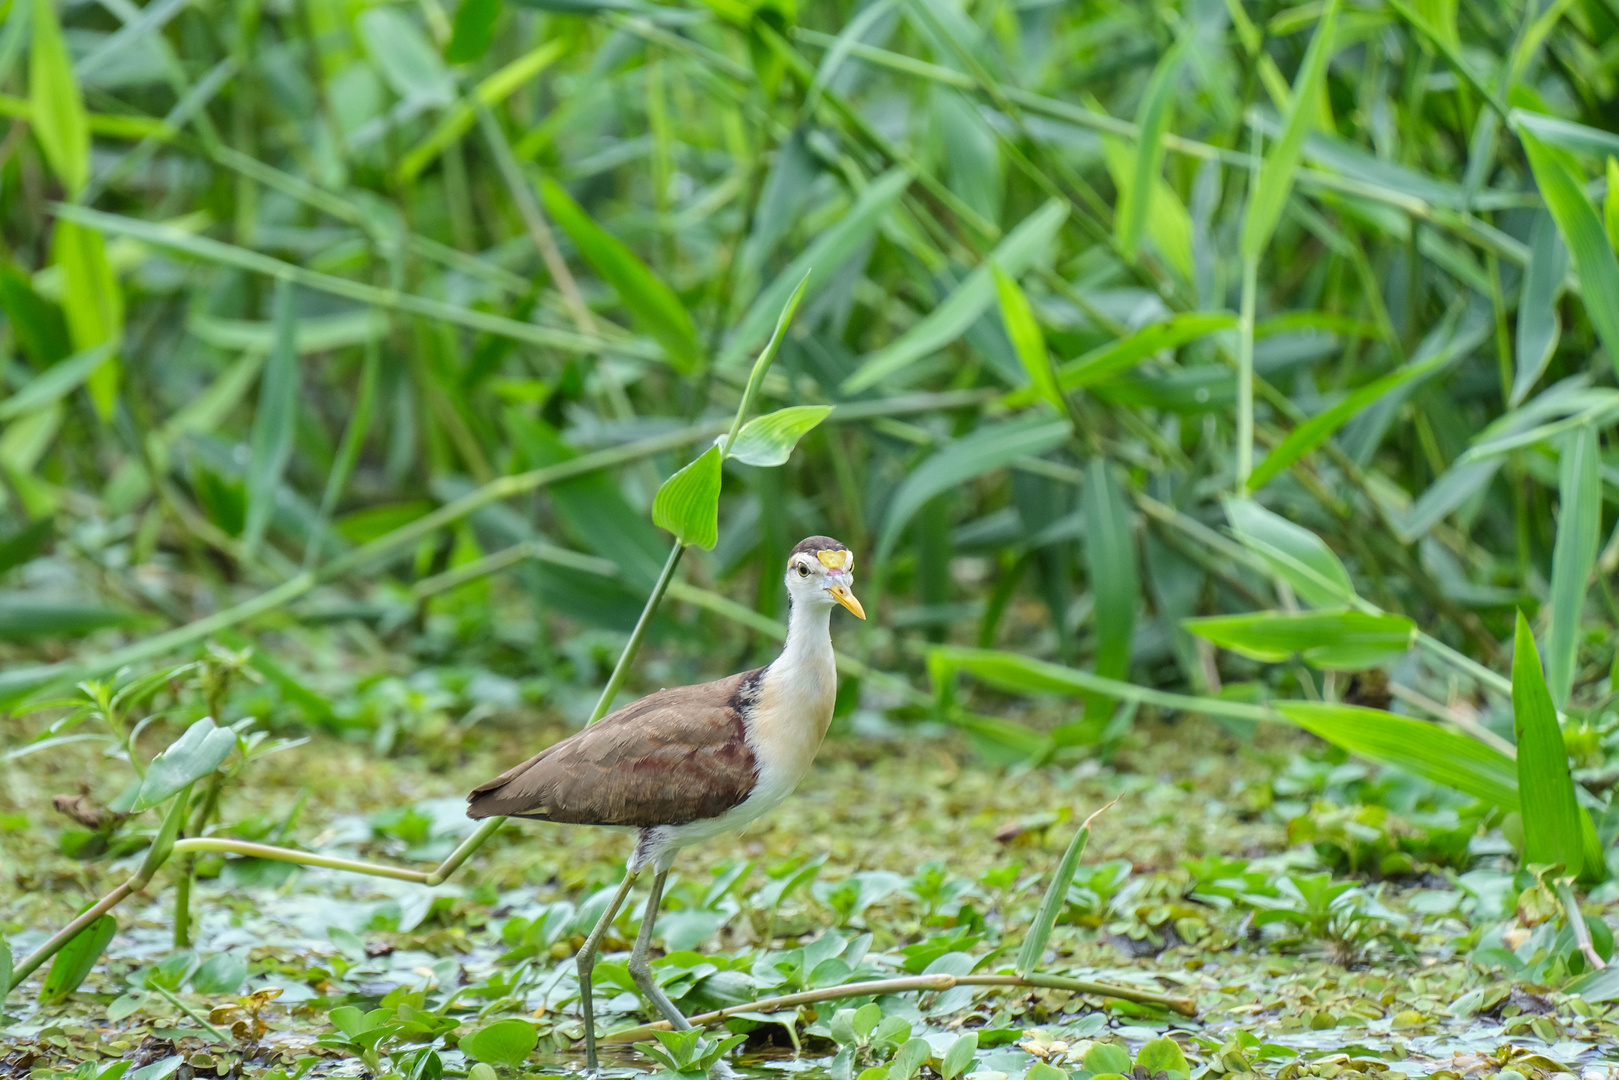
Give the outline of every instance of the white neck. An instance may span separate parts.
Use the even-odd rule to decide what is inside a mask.
[[[794,601],[790,607],[787,639],[778,664],[784,667],[799,667],[811,660],[821,660],[832,653],[829,625],[833,604]]]

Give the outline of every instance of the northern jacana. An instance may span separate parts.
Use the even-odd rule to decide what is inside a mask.
[[[709,683],[659,691],[617,710],[470,792],[469,817],[505,816],[637,830],[638,835],[624,880],[579,952],[577,961],[589,1070],[597,1068],[591,977],[598,947],[640,872],[650,865],[655,875],[628,969],[640,991],[677,1030],[690,1026],[652,978],[648,954],[667,875],[678,850],[700,841],[738,832],[780,804],[806,775],[829,727],[836,693],[836,669],[829,628],[832,607],[839,604],[863,620],[865,612],[851,591],[853,554],[841,541],[814,535],[797,544],[788,557],[785,579],[791,602],[787,639],[781,655],[767,666]]]

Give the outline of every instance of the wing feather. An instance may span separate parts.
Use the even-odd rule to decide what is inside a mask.
[[[762,668],[710,683],[659,691],[624,707],[473,790],[469,796],[469,817],[518,816],[565,823],[641,827],[682,824],[719,816],[749,797],[757,781],[757,763],[747,741],[744,716],[757,696]]]

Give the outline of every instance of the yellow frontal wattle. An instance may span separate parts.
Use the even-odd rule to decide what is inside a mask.
[[[852,552],[845,549],[833,550],[829,549],[816,551],[817,559],[828,569],[837,570],[852,569]]]

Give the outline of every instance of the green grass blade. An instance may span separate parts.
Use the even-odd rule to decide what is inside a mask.
[[[1570,874],[1580,874],[1584,863],[1582,827],[1563,736],[1527,620],[1519,610],[1516,617],[1512,671],[1512,699],[1518,752],[1517,771],[1521,795],[1524,838],[1523,858],[1526,864],[1559,864]]]
[[[1331,57],[1339,4],[1337,0],[1327,0],[1293,85],[1292,99],[1283,123],[1282,135],[1265,158],[1257,184],[1252,188],[1241,231],[1240,252],[1245,259],[1256,259],[1263,253],[1280,218],[1292,188],[1305,140],[1317,116],[1317,101],[1325,85],[1328,63]]]
[[[1550,597],[1551,616],[1547,642],[1546,680],[1555,706],[1567,706],[1577,664],[1581,617],[1585,606],[1587,586],[1596,563],[1602,512],[1601,464],[1597,433],[1593,424],[1583,424],[1562,439],[1559,493],[1559,511],[1553,557]]]
[[[1578,166],[1566,151],[1549,146],[1518,123],[1518,133],[1544,200],[1560,230],[1580,280],[1585,310],[1615,369],[1619,372],[1619,264],[1600,218],[1584,192]]]
[[[1306,454],[1318,447],[1342,426],[1390,392],[1429,375],[1457,356],[1453,345],[1423,360],[1413,362],[1360,388],[1297,427],[1257,465],[1246,482],[1247,491],[1257,490]]]
[[[1345,670],[1363,669],[1392,661],[1411,647],[1417,635],[1417,625],[1405,616],[1382,613],[1378,614],[1349,610],[1332,612],[1272,612],[1184,619],[1183,628],[1221,647],[1262,662],[1282,662],[1297,654],[1316,667]]]
[[[1085,522],[1085,553],[1088,578],[1094,602],[1094,623],[1097,640],[1094,668],[1099,675],[1119,679],[1128,678],[1139,591],[1139,572],[1132,517],[1126,497],[1105,460],[1095,459],[1086,470],[1086,481],[1081,500],[1081,513]]]
[[[1514,408],[1521,404],[1547,367],[1557,346],[1561,328],[1557,305],[1569,264],[1568,251],[1551,216],[1543,213],[1536,216],[1530,244],[1530,258],[1519,299],[1516,332],[1516,364],[1508,405]]]
[[[1066,406],[1057,382],[1055,370],[1041,330],[1029,301],[1015,280],[997,265],[992,267],[1003,324],[1020,362],[1029,376],[1033,390],[1053,406],[1059,414],[1066,413]]]
[[[1187,51],[1187,39],[1183,37],[1160,59],[1149,80],[1136,116],[1136,124],[1140,133],[1134,156],[1134,173],[1131,185],[1121,192],[1115,218],[1116,234],[1121,253],[1127,262],[1134,262],[1161,176],[1165,151],[1163,140],[1173,114],[1173,90]]]
[[[689,375],[703,365],[703,351],[690,316],[672,290],[628,247],[592,220],[560,184],[546,177],[541,186],[546,209],[573,240],[588,263],[616,292],[638,326],[663,346],[676,370]]]
[[[33,131],[51,167],[71,196],[80,193],[89,180],[91,142],[88,120],[81,92],[57,15],[53,0],[32,0],[29,66],[29,104]],[[10,17],[17,18],[17,12],[14,6]]]
[[[1037,970],[1058,916],[1067,902],[1067,896],[1081,857],[1088,843],[1093,814],[1078,829],[1065,850],[1017,955],[1013,970],[1025,977]]]

